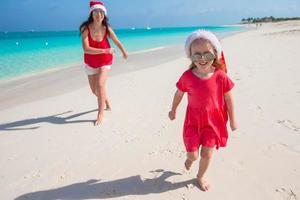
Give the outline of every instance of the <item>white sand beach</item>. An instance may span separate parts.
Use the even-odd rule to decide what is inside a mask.
[[[111,101],[113,110],[105,113],[104,123],[98,127],[92,126],[96,115],[96,99],[91,93],[83,70],[78,66],[15,81],[1,83],[0,106],[0,199],[33,200],[78,199],[124,199],[193,200],[197,199],[216,200],[233,200],[237,199],[254,200],[295,200],[300,198],[300,69],[298,61],[300,49],[300,21],[270,24],[225,38],[222,42],[230,76],[236,84],[233,91],[239,128],[235,133],[230,132],[228,146],[215,151],[207,176],[212,188],[209,192],[201,192],[194,182],[198,164],[194,164],[190,172],[184,170],[185,153],[182,138],[182,129],[186,104],[186,99],[181,103],[176,120],[172,122],[167,117],[175,90],[175,84],[182,72],[186,70],[189,63],[184,54],[183,46],[174,46],[132,55],[127,62],[118,60],[107,82],[107,91]]]

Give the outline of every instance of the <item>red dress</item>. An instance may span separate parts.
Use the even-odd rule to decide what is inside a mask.
[[[228,76],[221,70],[216,70],[212,76],[207,79],[202,79],[198,77],[189,69],[183,73],[176,85],[179,90],[188,94],[188,102],[184,125],[183,137],[187,152],[193,152],[198,150],[200,145],[210,147],[216,146],[217,150],[220,146],[222,147],[226,146],[228,135],[226,124],[228,119],[226,106],[224,98],[224,94],[233,88],[234,84]]]
[[[89,54],[85,53],[84,56],[84,63],[93,68],[97,68],[108,65],[112,65],[113,55],[111,54]],[[95,41],[91,36],[89,28],[88,29],[88,36],[89,46],[92,47],[102,49],[106,49],[110,48],[110,47],[109,41],[107,35],[107,29],[105,32],[103,39],[100,41]]]

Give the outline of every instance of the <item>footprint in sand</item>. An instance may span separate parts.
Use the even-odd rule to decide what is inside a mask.
[[[188,199],[185,194],[182,194],[181,199],[184,200],[188,200]]]
[[[27,179],[40,178],[41,176],[41,175],[40,171],[35,171],[33,172],[32,172],[23,176],[23,179]]]
[[[281,146],[277,143],[274,143],[266,146],[266,150],[275,150],[279,148]],[[284,146],[284,145],[283,144],[283,146]]]
[[[275,143],[267,145],[264,149],[268,151],[277,150],[275,151],[279,151],[283,150],[280,148],[285,148],[285,150],[292,151],[298,153],[300,153],[300,145],[290,145],[283,143]]]
[[[293,124],[294,123],[290,120],[277,120],[277,124],[278,124],[292,130],[296,132],[299,132],[300,128]]]
[[[59,176],[59,179],[62,180],[66,178],[66,176],[67,175],[63,174]]]
[[[260,105],[256,105],[255,110],[259,115],[262,115],[263,113],[263,109]]]
[[[192,189],[196,186],[193,184],[187,184],[186,187],[188,190]]]
[[[292,191],[294,190],[290,189],[280,188],[281,189],[277,189],[275,190],[277,195],[278,199],[283,200],[297,200],[297,195]]]
[[[160,129],[156,132],[157,134],[156,135],[160,137],[162,136],[164,132],[168,129],[168,127],[165,123],[164,125],[162,125]]]
[[[188,198],[184,196],[183,195],[182,200],[188,200]]]
[[[258,105],[257,106],[257,110],[262,111],[262,107]]]
[[[127,138],[123,141],[126,143],[134,143],[140,141],[140,138],[138,137],[135,137],[131,138]]]
[[[157,155],[159,153],[155,151],[151,151],[153,152],[150,152],[147,154],[151,156],[152,155]]]
[[[178,157],[180,158],[184,158],[186,156],[186,152],[181,150],[179,150],[178,153]]]

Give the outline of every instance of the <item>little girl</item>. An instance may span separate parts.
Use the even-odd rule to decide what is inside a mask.
[[[107,76],[112,64],[113,58],[114,49],[111,48],[108,39],[109,36],[112,40],[121,51],[124,59],[127,59],[128,54],[117,37],[112,28],[108,25],[107,11],[103,3],[98,1],[90,1],[90,7],[89,16],[88,20],[82,23],[80,27],[80,31],[82,39],[82,44],[84,52],[84,57],[85,69],[88,76],[89,84],[92,91],[97,97],[98,103],[98,114],[94,125],[98,125],[103,121],[104,106],[108,110],[112,109],[106,95],[105,84]]]
[[[169,113],[169,118],[173,121],[176,117],[176,110],[186,91],[188,95],[188,102],[184,124],[183,137],[184,142],[187,153],[187,158],[185,162],[185,167],[188,171],[191,167],[193,162],[197,160],[200,146],[201,146],[201,157],[197,177],[197,181],[201,190],[206,191],[209,189],[209,185],[204,178],[205,173],[212,158],[213,148],[225,147],[228,136],[226,124],[229,115],[230,126],[232,131],[236,130],[237,126],[234,113],[233,99],[230,91],[233,88],[234,84],[222,69],[221,59],[222,51],[220,42],[214,34],[208,31],[199,30],[194,32],[187,38],[185,46],[187,56],[192,62],[189,69],[183,73],[176,85],[178,89],[177,90],[174,97],[171,111]]]

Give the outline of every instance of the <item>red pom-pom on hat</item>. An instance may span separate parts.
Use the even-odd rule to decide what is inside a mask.
[[[90,13],[94,10],[99,9],[103,10],[104,14],[107,15],[107,11],[105,7],[103,2],[98,1],[94,0],[91,0],[90,3],[90,9],[89,13]]]

